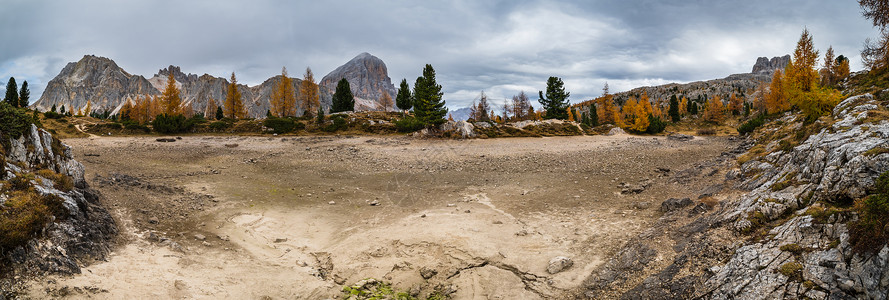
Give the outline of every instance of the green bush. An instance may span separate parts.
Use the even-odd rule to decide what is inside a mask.
[[[28,114],[26,109],[16,108],[5,102],[0,102],[0,133],[3,137],[4,143],[8,143],[7,138],[18,138],[27,131],[29,130],[31,124],[36,123],[36,121],[33,117],[33,115]]]
[[[57,113],[55,112],[49,111],[44,113],[44,117],[48,119],[60,119],[66,117],[62,114]]]
[[[334,115],[332,118],[332,124],[327,124],[329,125],[324,126],[323,130],[327,132],[334,132],[340,130],[346,129],[347,127],[347,123],[343,116],[339,115]]]
[[[649,125],[646,131],[646,133],[653,134],[659,133],[664,131],[667,125],[667,123],[662,120],[658,117],[655,117],[651,115],[648,116],[649,121]]]
[[[190,118],[188,119],[181,115],[175,115],[171,116],[163,115],[158,115],[152,123],[154,130],[158,132],[167,134],[172,133],[178,133],[185,132],[191,130],[198,121],[194,118]]]
[[[738,127],[737,130],[742,135],[750,133],[759,127],[763,125],[765,121],[765,118],[762,114],[758,116],[749,120]]]
[[[407,116],[399,120],[395,121],[395,124],[399,132],[414,132],[422,129],[426,126],[421,121],[411,116]]]
[[[854,208],[859,216],[859,220],[850,224],[850,242],[856,252],[862,253],[866,252],[871,253],[878,251],[889,241],[889,232],[887,232],[887,226],[889,226],[889,172],[884,172],[878,178],[875,185],[873,194],[861,200],[856,201]]]
[[[130,120],[125,120],[121,123],[125,129],[130,130],[140,130],[146,132],[150,132],[150,128],[137,122]]]
[[[281,118],[271,117],[266,119],[263,123],[264,126],[272,129],[273,133],[280,134],[291,132],[296,130],[296,126],[297,122],[289,118]]]

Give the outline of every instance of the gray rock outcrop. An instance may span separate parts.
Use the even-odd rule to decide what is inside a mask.
[[[355,98],[356,110],[377,110],[379,101],[385,93],[392,99],[393,106],[397,91],[388,74],[387,66],[382,60],[366,52],[360,54],[345,64],[332,71],[322,78],[319,85],[331,95],[333,94],[339,81],[344,78],[350,83],[352,93]],[[395,110],[394,106],[386,108],[388,110]]]
[[[753,67],[751,73],[758,74],[764,73],[769,75],[776,70],[784,70],[787,65],[791,59],[791,55],[786,55],[779,57],[773,57],[770,59],[766,57],[759,57]]]

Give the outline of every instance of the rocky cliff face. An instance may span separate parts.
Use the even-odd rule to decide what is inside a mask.
[[[787,299],[886,299],[889,294],[889,246],[884,245],[870,254],[852,252],[848,222],[857,219],[855,212],[836,208],[867,195],[879,174],[889,171],[889,153],[870,150],[889,148],[889,121],[871,117],[880,112],[880,103],[870,94],[847,98],[832,111],[836,121],[791,149],[783,149],[777,141],[760,146],[769,154],[746,162],[738,168],[733,157],[753,145],[752,140],[734,151],[727,152],[715,165],[722,169],[734,169],[725,173],[727,182],[701,192],[701,199],[722,200],[716,206],[671,199],[662,204],[663,216],[653,228],[634,239],[602,268],[587,279],[584,295],[592,299],[604,294],[622,298]],[[691,180],[709,166],[699,166],[675,174],[675,180]],[[802,124],[795,115],[788,115],[779,120],[787,130],[800,131]],[[764,128],[773,132],[779,128]]]
[[[17,139],[0,136],[10,142],[5,154],[0,161],[0,179],[9,182],[20,176],[34,176],[29,185],[38,195],[56,197],[62,201],[63,211],[55,214],[52,219],[43,229],[38,237],[14,249],[4,249],[0,256],[0,298],[4,297],[4,291],[14,291],[17,283],[28,276],[54,273],[61,274],[75,274],[80,272],[80,265],[93,260],[102,259],[109,253],[109,241],[118,231],[112,218],[100,202],[98,193],[89,188],[84,178],[84,167],[73,158],[71,149],[53,137],[47,132],[32,125],[29,132]],[[56,173],[68,176],[73,180],[73,188],[62,187],[52,180],[41,176],[40,169],[48,169]],[[0,206],[10,199],[8,194],[0,193]]]
[[[158,94],[158,90],[153,87],[146,79],[141,76],[129,74],[118,66],[115,62],[108,58],[86,55],[80,61],[67,64],[58,75],[49,82],[40,99],[31,106],[43,111],[48,111],[54,104],[58,107],[65,106],[68,111],[84,108],[89,100],[94,109],[101,110],[117,106],[124,98],[139,95],[151,95]]]
[[[332,95],[336,88],[337,84],[343,77],[349,82],[353,95],[356,99],[356,110],[376,110],[379,100],[385,92],[393,99],[393,106],[396,93],[396,89],[392,83],[385,64],[382,60],[368,53],[362,53],[343,65],[337,68],[322,78],[319,84]],[[387,109],[394,110],[394,106]]]
[[[791,59],[791,55],[786,55],[779,57],[774,57],[770,59],[766,57],[759,57],[753,67],[751,73],[755,74],[759,74],[764,73],[771,75],[772,72],[776,70],[784,70],[787,65]]]

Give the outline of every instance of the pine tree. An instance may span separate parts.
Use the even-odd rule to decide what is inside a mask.
[[[413,97],[413,103],[415,118],[427,127],[436,126],[446,121],[445,117],[447,113],[447,107],[445,107],[445,102],[442,98],[443,94],[441,85],[438,85],[435,78],[435,72],[432,66],[428,64],[424,67],[423,76],[417,78],[414,88]]]
[[[6,87],[6,93],[4,101],[14,107],[19,107],[20,102],[19,101],[19,96],[16,82],[14,77],[10,77]]]
[[[311,113],[320,108],[321,109],[320,100],[319,88],[315,81],[314,76],[310,68],[307,67],[304,77],[300,85],[299,98],[304,111],[304,115],[311,116]]]
[[[66,109],[64,105],[62,105],[60,109],[60,113],[63,114],[65,114],[66,113]]]
[[[564,84],[561,78],[555,77],[549,77],[547,81],[546,96],[545,98],[543,91],[539,91],[539,99],[538,101],[546,111],[545,119],[567,119],[568,115],[566,109],[569,105],[569,99],[570,93],[565,91]]]
[[[180,115],[182,111],[180,108],[182,101],[180,96],[180,92],[178,88],[174,77],[173,72],[169,72],[165,89],[163,93],[163,109],[164,113],[168,116]]]
[[[28,82],[24,81],[21,87],[19,99],[19,107],[28,107],[29,103],[30,93],[30,91],[28,87]]]
[[[672,122],[676,122],[680,121],[680,105],[678,100],[675,94],[671,96],[669,104],[669,115],[671,119]]]
[[[241,94],[238,88],[237,84],[237,80],[233,71],[232,73],[231,80],[228,86],[227,94],[225,103],[224,107],[225,111],[225,117],[236,119],[240,119],[246,117],[246,111],[243,103],[241,99]]]
[[[295,116],[296,112],[295,101],[295,91],[293,85],[292,78],[289,77],[287,72],[286,67],[282,67],[281,79],[272,92],[270,101],[271,115],[279,117]]]
[[[597,126],[599,125],[599,121],[597,109],[595,104],[591,104],[589,105],[588,122],[589,122],[588,126],[593,127]]]
[[[692,101],[690,107],[689,113],[692,115],[696,116],[698,114],[699,110],[697,102]]]
[[[332,102],[331,113],[341,112],[348,111],[353,111],[355,102],[351,89],[350,85],[347,79],[343,78],[337,84],[335,92],[333,96]]]
[[[52,104],[54,105],[52,106],[50,111],[54,113],[58,112],[57,111],[57,107],[56,104]]]
[[[397,92],[396,99],[396,107],[404,112],[410,110],[413,104],[412,101],[412,95],[409,86],[405,78],[403,79]]]
[[[222,107],[220,106],[221,107],[217,107],[215,116],[217,120],[220,120],[224,118],[224,112]]]

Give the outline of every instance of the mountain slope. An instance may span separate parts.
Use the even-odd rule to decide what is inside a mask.
[[[385,64],[382,60],[366,52],[360,54],[345,64],[337,68],[322,78],[320,85],[324,88],[332,95],[335,90],[337,83],[344,77],[350,84],[351,89],[356,101],[356,110],[376,110],[379,101],[384,93],[388,94],[394,102],[396,94],[396,89],[392,83]],[[394,109],[394,107],[390,107],[386,109]]]

